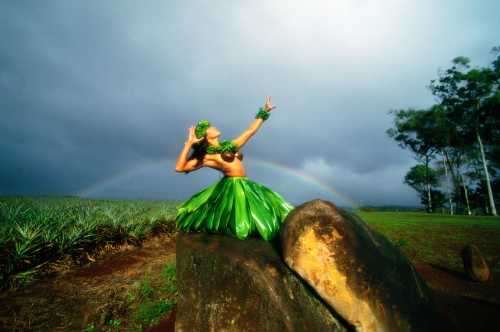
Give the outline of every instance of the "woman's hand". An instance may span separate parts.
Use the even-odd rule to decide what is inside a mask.
[[[197,143],[203,140],[204,138],[205,137],[198,138],[196,137],[195,132],[195,126],[191,126],[189,129],[189,135],[187,141],[188,144],[192,145]]]
[[[263,108],[264,108],[265,111],[269,112],[275,108],[276,108],[276,106],[272,106],[271,102],[271,98],[270,96],[266,96],[266,101]]]

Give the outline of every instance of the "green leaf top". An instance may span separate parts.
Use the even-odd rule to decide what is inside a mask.
[[[196,128],[195,129],[195,134],[197,138],[199,138],[205,135],[207,128],[210,127],[210,124],[208,120],[200,120],[197,124]]]
[[[239,150],[239,146],[235,143],[233,141],[225,140],[227,141],[222,141],[219,146],[208,146],[206,150],[206,154],[211,154],[229,152],[235,153]]]

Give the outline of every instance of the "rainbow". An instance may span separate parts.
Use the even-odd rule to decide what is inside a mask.
[[[268,167],[279,171],[283,171],[300,179],[316,187],[320,188],[336,197],[340,198],[355,208],[359,208],[360,205],[355,201],[347,196],[342,194],[321,180],[304,171],[285,165],[277,163],[273,161],[263,160],[262,159],[246,158],[259,165],[268,166]]]
[[[101,180],[94,183],[86,187],[79,190],[75,195],[82,197],[87,197],[107,187],[124,181],[132,177],[136,174],[143,172],[155,167],[162,165],[168,165],[170,160],[165,159],[163,160],[155,161],[149,160],[134,166],[121,172],[118,172],[112,176]]]
[[[326,183],[310,174],[298,169],[271,161],[253,158],[245,158],[251,163],[288,174],[305,182],[319,188],[335,197],[342,199],[353,207],[358,208],[359,204],[352,199],[342,194]],[[131,178],[136,174],[146,171],[151,168],[169,164],[172,160],[164,159],[166,160],[154,161],[150,160],[118,173],[111,177],[106,178],[78,191],[77,196],[83,197],[87,197],[111,185],[119,183]]]

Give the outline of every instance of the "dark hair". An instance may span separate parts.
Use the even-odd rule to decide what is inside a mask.
[[[206,153],[207,147],[208,147],[208,143],[206,139],[203,139],[203,140],[197,143],[192,145],[192,152],[188,160],[194,158],[195,158],[201,161]]]

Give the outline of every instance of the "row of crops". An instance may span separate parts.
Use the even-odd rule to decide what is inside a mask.
[[[175,215],[179,202],[163,201],[92,200],[73,197],[58,198],[52,197],[39,198],[17,197],[0,197],[0,288],[16,287],[32,280],[46,264],[56,261],[63,257],[70,257],[76,261],[90,253],[108,244],[120,244],[125,243],[138,244],[145,239],[155,233],[175,231]]]

